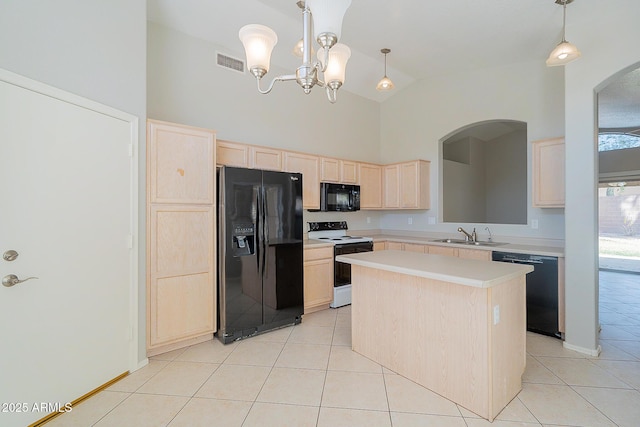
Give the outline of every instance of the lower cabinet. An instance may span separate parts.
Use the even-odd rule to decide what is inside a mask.
[[[304,313],[307,314],[324,309],[328,308],[333,299],[334,265],[334,251],[332,246],[330,247],[308,248],[304,248]]]
[[[438,255],[452,256],[467,259],[471,259],[491,261],[492,251],[489,250],[462,248],[448,246],[432,245],[416,243],[405,243],[390,241],[378,242],[374,243],[374,250],[395,250],[408,251]]]

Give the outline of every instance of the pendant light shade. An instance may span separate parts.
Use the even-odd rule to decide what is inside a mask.
[[[556,4],[563,4],[563,17],[562,40],[550,54],[546,61],[546,66],[560,66],[565,65],[580,57],[581,53],[576,46],[568,42],[565,37],[566,27],[566,5],[574,0],[556,0]]]
[[[386,58],[388,53],[390,53],[390,49],[386,48],[382,48],[384,49],[381,49],[381,53],[383,53],[385,58],[385,69],[384,76],[378,83],[376,87],[377,91],[389,91],[393,89],[394,85],[392,81],[387,77],[386,66]]]

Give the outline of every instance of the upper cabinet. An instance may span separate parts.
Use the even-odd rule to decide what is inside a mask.
[[[382,207],[382,167],[378,165],[365,163],[358,163],[358,169],[359,183],[361,192],[360,197],[360,205],[361,209],[378,209]]]
[[[534,141],[532,143],[532,163],[533,175],[532,179],[533,207],[546,208],[563,208],[565,204],[565,149],[564,138],[549,139]]]
[[[215,134],[207,130],[162,122],[150,120],[148,126],[148,140],[153,142],[152,150],[149,150],[148,173],[149,203],[157,203],[213,204],[214,200],[215,148]]]
[[[340,166],[340,160],[331,158],[321,158],[321,182],[331,182],[336,183],[340,182],[341,173]]]
[[[218,140],[216,144],[216,158],[217,164],[238,167],[249,167],[249,150],[250,146],[232,142]]]
[[[282,170],[290,172],[299,172],[303,174],[303,209],[320,209],[320,182],[360,185],[360,208],[364,210],[371,209],[430,209],[429,182],[429,161],[418,160],[393,164],[384,166],[370,163],[365,163],[282,150],[227,141],[217,141],[217,164],[231,166],[272,170]]]
[[[347,184],[357,184],[357,163],[353,161],[343,160],[332,158],[322,158],[321,159],[321,182],[329,182]]]
[[[303,174],[303,209],[320,209],[320,157],[293,152],[284,152],[284,169],[288,172],[298,172]]]
[[[430,209],[429,177],[430,162],[421,160],[417,160],[384,166],[383,207],[393,209]]]
[[[267,170],[282,171],[283,169],[283,152],[280,150],[257,146],[249,146],[249,167],[251,168]]]

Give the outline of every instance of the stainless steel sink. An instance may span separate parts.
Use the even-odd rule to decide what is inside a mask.
[[[507,244],[500,242],[478,241],[474,242],[469,240],[469,241],[462,239],[438,239],[436,240],[432,240],[432,242],[445,243],[457,244],[477,246],[499,246]]]

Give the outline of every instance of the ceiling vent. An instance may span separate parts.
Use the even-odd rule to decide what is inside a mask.
[[[245,67],[244,61],[221,53],[217,52],[217,56],[216,60],[218,66],[231,70],[241,73],[244,73]]]

